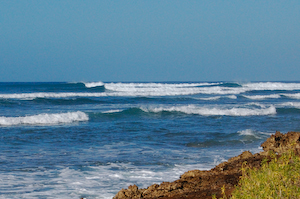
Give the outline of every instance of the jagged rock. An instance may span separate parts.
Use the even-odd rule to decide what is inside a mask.
[[[211,198],[214,193],[217,197],[221,197],[221,188],[225,185],[226,195],[229,196],[238,184],[239,179],[242,174],[241,171],[242,165],[246,163],[247,166],[253,168],[259,168],[262,160],[267,157],[269,151],[273,151],[278,154],[280,154],[288,150],[293,149],[300,155],[300,133],[294,132],[290,132],[286,134],[282,134],[279,132],[275,132],[277,133],[266,140],[262,145],[264,152],[253,154],[247,150],[238,156],[231,158],[226,162],[221,163],[214,168],[208,171],[192,170],[188,171],[181,175],[179,179],[173,182],[164,182],[159,185],[157,184],[152,185],[146,189],[140,189],[135,185],[129,186],[127,190],[121,189],[113,199],[153,199],[157,198],[164,199],[175,199],[184,198],[188,199],[201,198],[205,199],[207,198]]]
[[[266,140],[261,146],[262,146],[264,151],[273,151],[278,154],[281,154],[287,151],[292,149],[296,151],[295,152],[296,154],[300,154],[300,133],[298,132],[288,132],[287,134],[283,134],[279,132],[276,132],[275,135],[271,135],[271,137]]]

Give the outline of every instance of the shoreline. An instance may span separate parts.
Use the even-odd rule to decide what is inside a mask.
[[[229,197],[237,185],[242,175],[241,169],[246,162],[247,167],[254,168],[260,168],[262,160],[266,158],[270,159],[269,152],[272,151],[279,155],[289,150],[294,150],[296,154],[300,155],[300,132],[289,132],[284,134],[277,132],[270,136],[261,146],[264,151],[254,154],[248,151],[246,151],[235,157],[230,158],[228,161],[221,163],[215,167],[207,171],[195,170],[188,171],[181,175],[179,179],[172,182],[163,182],[160,184],[154,184],[148,187],[149,188],[140,189],[135,185],[130,185],[127,189],[123,189],[118,192],[113,199],[134,199],[149,198],[171,199],[182,198],[191,199],[196,198],[211,199],[214,194],[218,198],[223,197],[221,188],[224,186],[226,196]]]

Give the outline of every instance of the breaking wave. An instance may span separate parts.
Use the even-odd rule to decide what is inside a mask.
[[[276,99],[281,97],[281,95],[277,94],[274,94],[270,95],[253,95],[251,96],[247,95],[243,95],[243,97],[245,97],[249,99],[256,100],[272,99]]]
[[[299,108],[300,110],[300,102],[288,102],[280,104],[281,106],[286,107],[292,107]]]
[[[300,99],[300,93],[296,93],[292,94],[282,94],[282,95],[287,97],[290,98],[296,99]]]
[[[300,90],[300,83],[291,83],[273,82],[260,82],[256,83],[252,83],[242,84],[246,89],[253,90],[273,90],[271,91],[278,90]]]
[[[233,95],[230,95],[226,96],[218,96],[212,97],[198,98],[196,99],[209,101],[212,100],[210,101],[218,100],[222,98],[235,99],[237,99],[237,96]]]
[[[254,91],[271,90],[283,90],[287,91],[296,90],[300,90],[300,83],[278,83],[274,82],[258,83],[237,84],[223,83],[180,83],[176,84],[168,83],[113,83],[93,82],[88,83],[84,83],[85,89],[74,87],[65,89],[66,92],[36,92],[28,93],[26,92],[20,93],[0,94],[0,98],[5,99],[23,99],[46,98],[57,98],[80,97],[106,97],[110,96],[115,97],[115,96],[128,97],[169,96],[192,95],[202,94],[209,95],[218,95],[224,97],[226,97],[221,95],[227,95],[228,98],[236,99],[236,95],[243,93]],[[255,100],[259,99],[278,98],[285,96],[291,98],[300,99],[300,93],[294,94],[283,94],[261,95],[244,95],[244,97]],[[203,98],[203,100],[216,100],[220,97],[208,97],[207,99]],[[101,89],[97,89],[92,92],[86,88],[93,88],[96,87],[100,87]]]
[[[94,82],[84,83],[84,82],[82,83],[86,86],[84,87],[90,88],[102,86],[104,86],[104,83],[100,81],[101,82]]]
[[[276,108],[272,105],[268,107],[261,106],[260,108],[250,108],[240,107],[227,108],[211,107],[200,107],[193,105],[188,105],[187,106],[183,106],[161,107],[150,107],[146,108],[142,107],[141,109],[146,112],[152,112],[157,113],[165,111],[170,112],[181,112],[187,114],[194,114],[206,116],[244,116],[265,115],[271,115],[276,114]]]
[[[0,126],[4,126],[21,125],[23,124],[28,125],[50,125],[64,123],[69,123],[89,120],[89,119],[88,115],[80,111],[75,112],[60,113],[52,114],[45,114],[47,113],[42,114],[20,117],[0,117]]]

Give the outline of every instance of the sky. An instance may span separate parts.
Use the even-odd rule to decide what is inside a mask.
[[[146,0],[142,1],[122,0],[50,0],[46,1],[26,0],[0,0],[0,82],[63,82],[86,81],[121,82],[202,81],[300,81],[300,0],[273,1],[255,0],[222,0],[194,0],[181,1],[175,0],[154,1]]]

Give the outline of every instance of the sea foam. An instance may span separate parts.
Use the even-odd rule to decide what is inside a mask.
[[[296,93],[292,94],[282,94],[282,95],[287,97],[290,98],[296,99],[300,99],[300,93]]]
[[[291,107],[299,109],[300,107],[300,102],[286,102],[278,105],[281,105],[279,106],[287,107]]]
[[[241,85],[247,89],[252,90],[300,90],[300,83],[291,83],[273,82],[259,82],[257,83],[251,83],[243,84]]]
[[[255,108],[235,107],[228,108],[216,107],[200,107],[193,105],[188,105],[186,106],[182,106],[160,107],[142,107],[141,109],[146,112],[152,112],[156,113],[165,111],[172,112],[181,112],[187,114],[196,114],[206,116],[243,116],[264,115],[269,115],[276,114],[276,108],[272,105],[268,107]]]
[[[25,124],[26,125],[50,125],[64,123],[69,123],[89,120],[88,115],[80,111],[75,112],[60,113],[52,114],[45,114],[47,113],[42,114],[20,117],[0,117],[0,126],[8,126]]]
[[[86,83],[82,82],[85,84],[85,87],[90,88],[102,86],[104,86],[104,83],[100,81],[101,82],[92,82]]]
[[[247,92],[259,90],[259,91],[264,90],[300,90],[300,84],[296,83],[276,83],[272,82],[264,83],[254,83],[244,84],[240,87],[225,87],[218,83],[181,83],[177,84],[163,83],[114,83],[93,82],[89,83],[84,83],[87,88],[90,88],[100,86],[105,86],[106,92],[46,92],[24,93],[0,94],[0,98],[5,99],[24,99],[47,98],[57,98],[80,97],[116,97],[120,96],[125,97],[136,97],[159,96],[168,96],[191,95],[203,94],[210,95],[227,95],[227,98],[236,99],[236,95]],[[282,96],[278,94],[274,94],[272,95],[257,95],[253,96],[249,95],[245,95],[245,97],[255,100],[257,99],[278,98]],[[300,99],[300,94],[281,94],[283,95],[292,98]],[[212,98],[201,98],[204,100],[215,100],[219,98],[217,96]]]
[[[256,100],[272,99],[280,98],[281,96],[278,94],[273,94],[269,95],[250,95],[252,96],[248,95],[242,95],[245,97],[249,99]]]

